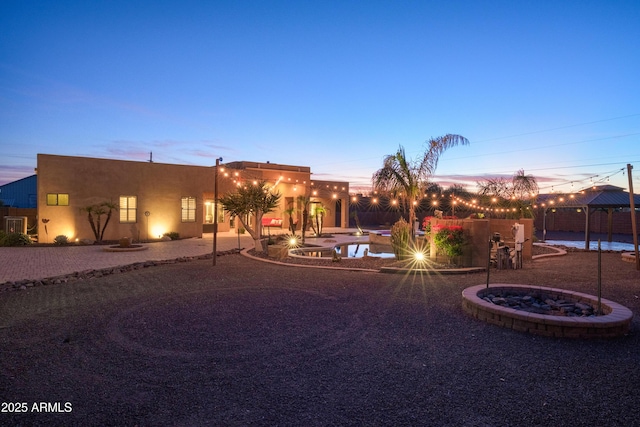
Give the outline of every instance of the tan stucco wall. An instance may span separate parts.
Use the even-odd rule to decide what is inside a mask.
[[[214,191],[215,167],[196,166],[39,154],[37,171],[38,177],[38,215],[42,241],[51,241],[60,233],[71,239],[95,239],[86,214],[80,209],[108,200],[118,205],[120,196],[137,196],[137,215],[135,223],[119,223],[119,212],[114,212],[104,235],[104,240],[115,240],[126,236],[143,240],[155,238],[165,232],[178,232],[181,237],[201,237],[203,232],[205,201],[213,199]],[[322,182],[321,189],[310,178],[310,168],[254,163],[236,162],[245,169],[235,169],[222,164],[218,174],[218,196],[235,190],[238,183],[262,180],[278,184],[276,188],[282,195],[280,206],[274,211],[264,216],[287,218],[287,198],[296,200],[299,195],[310,195],[316,191],[312,199],[320,201],[331,210],[325,221],[325,227],[341,226],[335,224],[335,197],[342,199],[342,211],[348,204],[348,182]],[[181,197],[196,197],[196,221],[183,223],[181,219]],[[47,206],[47,193],[69,194],[69,206]],[[228,214],[217,229],[222,232],[230,230]],[[48,236],[43,235],[42,218],[48,219]],[[343,213],[341,222],[348,224],[347,214]],[[301,219],[301,210],[295,213]],[[151,213],[147,218],[145,211]]]
[[[182,237],[201,236],[203,209],[202,208],[204,191],[213,191],[213,180],[215,168],[77,157],[38,154],[38,213],[40,222],[43,218],[49,219],[48,234],[51,239],[60,234],[66,235],[70,238],[95,238],[85,213],[81,212],[82,208],[108,200],[118,205],[120,196],[137,196],[137,217],[135,223],[119,223],[119,212],[114,212],[104,235],[105,240],[114,240],[124,236],[143,239],[157,237],[153,235],[162,232],[177,231]],[[181,197],[196,197],[196,223],[181,223]],[[47,206],[47,193],[69,193],[69,206]],[[151,212],[147,219],[144,214],[146,210]]]

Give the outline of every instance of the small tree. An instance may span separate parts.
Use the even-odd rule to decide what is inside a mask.
[[[327,209],[321,204],[317,205],[314,210],[314,215],[312,215],[312,222],[311,224],[312,228],[318,237],[322,236],[323,223],[324,217],[327,211]]]
[[[289,216],[289,229],[291,233],[292,236],[295,236],[295,222],[293,216],[295,212],[295,209],[292,205],[291,207],[287,209],[283,212]]]
[[[109,200],[101,203],[81,208],[81,211],[87,213],[87,217],[97,242],[102,242],[105,230],[111,218],[113,212],[118,210],[118,205]],[[102,216],[107,215],[103,226],[101,223]]]
[[[230,214],[236,216],[246,230],[247,230],[254,240],[254,245],[256,252],[263,252],[261,241],[262,229],[262,219],[264,214],[273,211],[279,204],[281,196],[279,192],[274,193],[270,188],[266,181],[262,181],[257,184],[239,187],[235,193],[230,193],[221,198],[220,202]],[[254,225],[249,224],[248,218],[254,218]]]
[[[477,182],[480,196],[497,197],[503,199],[505,204],[517,209],[515,213],[508,212],[505,216],[514,218],[525,217],[533,217],[533,210],[529,208],[535,200],[535,197],[539,189],[536,179],[533,175],[528,175],[521,169],[516,172],[510,180],[503,177],[491,178],[484,181]]]
[[[308,226],[309,222],[309,210],[308,210],[311,199],[307,196],[298,196],[298,201],[302,206],[302,243],[305,243],[306,234],[306,230]]]

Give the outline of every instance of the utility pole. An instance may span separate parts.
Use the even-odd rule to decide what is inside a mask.
[[[635,205],[633,185],[632,174],[632,170],[633,166],[631,164],[627,164],[629,187],[630,206],[631,214],[631,220],[633,237],[634,247],[634,252],[636,264],[636,269],[640,271],[640,259],[638,245],[638,239],[636,219]]]

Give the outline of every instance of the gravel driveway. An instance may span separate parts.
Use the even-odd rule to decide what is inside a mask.
[[[565,425],[578,426],[610,425],[623,426],[640,425],[640,323],[635,316],[630,335],[612,340],[572,340],[537,337],[485,324],[467,316],[461,309],[461,290],[486,281],[485,273],[456,276],[420,276],[312,269],[268,264],[236,255],[220,257],[215,268],[207,259],[161,266],[88,280],[0,294],[0,425],[172,425],[359,426],[363,425],[492,426]],[[596,294],[596,253],[571,252],[566,256],[530,262],[521,271],[491,271],[491,283],[516,283],[555,286]],[[603,297],[625,305],[635,313],[640,313],[640,274],[616,252],[603,254]]]

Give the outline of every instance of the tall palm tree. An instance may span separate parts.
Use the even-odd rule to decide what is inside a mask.
[[[372,179],[374,190],[381,192],[394,193],[401,197],[409,212],[409,223],[414,237],[415,211],[419,196],[428,184],[429,179],[435,172],[440,155],[449,148],[459,145],[468,145],[469,141],[460,135],[448,134],[443,136],[429,139],[425,144],[426,148],[424,153],[416,160],[408,159],[403,146],[399,146],[397,153],[385,157],[382,168],[375,172]]]

